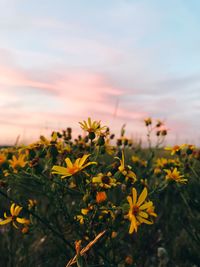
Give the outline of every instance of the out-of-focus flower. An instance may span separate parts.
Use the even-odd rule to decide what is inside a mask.
[[[162,172],[163,171],[159,168],[157,166],[154,170],[154,174],[156,175],[160,175]]]
[[[157,120],[156,127],[158,128],[164,125],[164,124],[161,120]]]
[[[143,160],[137,156],[132,156],[131,158],[134,164],[139,165],[145,167],[147,166],[147,161]]]
[[[76,218],[75,219],[78,221],[79,221],[80,224],[84,224],[84,216],[82,215],[78,215],[74,217]]]
[[[148,126],[152,124],[152,120],[149,116],[149,118],[144,119],[145,125]]]
[[[80,214],[76,216],[75,217],[76,220],[80,222],[80,224],[84,224],[85,220],[85,216],[94,208],[92,207],[94,206],[90,205],[86,208],[82,208],[81,210],[81,214]]]
[[[21,154],[17,157],[14,155],[13,155],[11,160],[9,160],[9,163],[12,168],[15,174],[16,173],[17,173],[19,168],[24,168],[26,166],[27,162],[26,159],[25,161],[26,156],[27,155]]]
[[[177,154],[181,154],[180,153],[183,148],[185,148],[185,144],[182,145],[178,146],[180,145],[176,145],[172,147],[165,147],[165,150],[167,150],[171,151],[171,155]]]
[[[110,216],[108,217],[112,218],[113,221],[115,219],[115,215],[113,211],[108,209],[103,209],[105,210],[101,210],[101,216],[100,214],[99,219],[101,219],[105,217],[106,216]]]
[[[156,161],[156,167],[158,168],[162,168],[168,164],[168,159],[164,158],[158,158]]]
[[[161,136],[166,136],[168,132],[168,130],[167,129],[163,129],[161,131],[160,130]]]
[[[88,155],[85,155],[81,158],[76,159],[74,163],[67,157],[65,160],[67,167],[57,166],[58,165],[53,166],[52,171],[53,174],[63,175],[60,177],[63,178],[71,176],[75,174],[88,166],[93,164],[97,164],[97,162],[91,162],[85,163],[88,158],[90,155],[91,154],[86,154]]]
[[[36,206],[37,205],[37,201],[35,199],[33,200],[34,199],[29,199],[28,202],[28,208],[30,209]]]
[[[114,231],[111,233],[111,238],[113,238],[113,239],[117,237],[118,233]]]
[[[148,188],[148,184],[147,179],[140,179],[140,181],[143,186]]]
[[[181,175],[179,171],[178,172],[177,168],[175,168],[172,170],[165,169],[164,171],[168,174],[165,177],[166,180],[172,180],[178,183],[186,183],[188,180],[184,178],[183,179],[184,175]]]
[[[18,228],[18,225],[16,223],[27,225],[30,224],[30,220],[29,220],[25,218],[18,217],[18,216],[22,209],[23,208],[19,206],[14,203],[13,203],[10,208],[10,216],[7,216],[6,212],[4,212],[4,216],[5,220],[1,220],[0,223],[0,225],[4,225],[9,223],[12,222],[13,226],[16,228]]]
[[[119,172],[121,172],[124,176],[127,179],[125,180],[130,180],[134,183],[137,180],[136,175],[132,170],[131,172],[131,167],[129,166],[125,166],[124,152],[122,150],[122,159],[117,158],[120,160],[120,166],[118,168]]]
[[[48,139],[44,136],[40,136],[40,139],[39,144],[41,144],[47,146],[51,145],[52,143],[56,143],[56,141],[58,137],[57,133],[55,132],[53,132],[50,140]]]
[[[5,162],[7,157],[5,156],[7,155],[1,154],[0,155],[0,166]]]
[[[114,146],[110,145],[110,140],[111,139],[107,138],[104,145],[106,153],[110,155],[113,155],[116,149]]]
[[[193,154],[193,153],[196,148],[196,146],[194,145],[186,145],[186,151],[187,155],[189,155]]]
[[[92,183],[96,183],[97,184],[101,187],[107,189],[117,185],[116,179],[112,177],[112,173],[110,172],[109,172],[106,174],[100,173],[95,177],[92,178]]]
[[[128,255],[125,259],[125,263],[128,265],[132,265],[133,264],[133,260],[132,256]]]
[[[102,192],[97,192],[96,197],[96,201],[98,204],[105,201],[107,198],[106,192],[104,191],[100,191]]]

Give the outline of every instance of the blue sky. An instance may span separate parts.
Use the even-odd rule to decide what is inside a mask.
[[[120,132],[120,125],[127,123],[127,134],[144,137],[145,133],[143,123],[143,119],[148,116],[165,120],[169,133],[169,143],[182,142],[200,143],[200,124],[198,120],[200,113],[200,37],[199,30],[200,20],[199,16],[200,8],[200,1],[150,1],[117,0],[109,1],[95,0],[69,1],[65,0],[55,1],[0,0],[0,29],[1,33],[0,46],[0,125],[3,130],[0,139],[0,143],[13,143],[18,134],[23,140],[28,141],[42,133],[46,133],[52,129],[59,129],[71,125],[78,131],[78,121],[85,119],[89,116],[95,119],[100,119],[116,131]]]

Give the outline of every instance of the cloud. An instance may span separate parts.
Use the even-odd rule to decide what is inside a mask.
[[[0,101],[1,123],[13,137],[18,132],[24,132],[24,128],[30,129],[35,135],[40,129],[61,128],[70,123],[77,128],[77,122],[90,116],[94,119],[100,119],[116,129],[126,122],[129,133],[137,131],[139,136],[143,134],[143,118],[149,116],[166,120],[169,124],[171,140],[177,135],[187,136],[196,136],[199,129],[197,119],[199,115],[199,58],[198,16],[193,18],[190,4],[178,3],[175,7],[173,1],[165,3],[154,1],[150,4],[146,1],[111,1],[105,4],[93,3],[88,6],[80,2],[78,10],[75,3],[66,4],[64,0],[58,5],[53,1],[48,1],[48,10],[45,3],[41,3],[38,9],[38,3],[15,0],[1,0],[0,5],[0,14],[2,18],[0,25],[1,32],[0,51]],[[173,5],[174,11],[170,12]]]

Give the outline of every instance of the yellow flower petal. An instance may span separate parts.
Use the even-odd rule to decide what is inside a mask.
[[[134,231],[134,229],[137,233],[137,225],[135,216],[133,216],[131,220],[131,226],[130,224],[129,234],[132,234]]]
[[[0,225],[4,225],[10,223],[12,221],[12,217],[8,217],[6,220],[0,221]]]
[[[70,158],[66,158],[65,160],[67,167],[72,168],[73,167],[73,163],[71,162]]]
[[[17,216],[18,216],[18,215],[22,209],[22,207],[18,206],[16,206],[14,210],[14,214],[12,215]]]
[[[139,216],[144,218],[148,218],[148,214],[146,212],[140,211],[138,214]]]
[[[91,154],[86,154],[88,155],[85,155],[81,158],[79,164],[80,164],[80,168],[81,167],[90,155]]]
[[[149,201],[147,202],[142,205],[141,205],[139,209],[142,210],[146,209],[152,206],[153,206],[153,202],[151,201]]]
[[[137,199],[137,192],[135,188],[132,188],[133,201],[133,205],[136,205]]]
[[[127,200],[129,203],[130,207],[134,206],[133,205],[133,202],[131,197],[129,196],[128,195]]]
[[[90,165],[97,164],[97,162],[90,162],[88,163],[84,165],[83,165],[81,169],[85,168]]]
[[[144,218],[140,217],[136,218],[138,219],[140,223],[151,224],[153,224],[153,222],[149,221]]]
[[[68,173],[67,170],[65,167],[57,166],[55,165],[54,167],[53,165],[52,172],[54,174],[66,175],[67,177]]]
[[[88,124],[90,128],[92,128],[91,119],[89,116],[88,120]]]
[[[21,218],[17,217],[16,220],[18,223],[23,224],[30,224],[30,220],[29,220],[25,218]]]
[[[11,215],[14,215],[15,203],[13,203],[10,208],[10,211]]]
[[[98,177],[93,177],[92,180],[93,183],[101,183],[102,182],[102,178],[97,176]]]
[[[147,196],[147,188],[145,187],[139,197],[137,202],[137,206],[140,206],[145,200]]]

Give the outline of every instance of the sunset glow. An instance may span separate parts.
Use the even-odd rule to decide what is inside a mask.
[[[29,142],[38,138],[40,134],[49,134],[53,130],[60,130],[69,126],[73,128],[75,134],[81,132],[78,122],[91,117],[102,122],[110,127],[118,135],[121,127],[125,122],[128,135],[134,138],[145,138],[144,118],[149,117],[164,120],[169,130],[168,142],[172,144],[182,142],[200,144],[200,125],[198,121],[200,114],[200,91],[198,87],[200,83],[199,50],[199,13],[200,3],[192,1],[157,1],[95,1],[40,1],[0,0],[1,29],[0,52],[0,144],[14,144],[19,135],[20,142]]]

